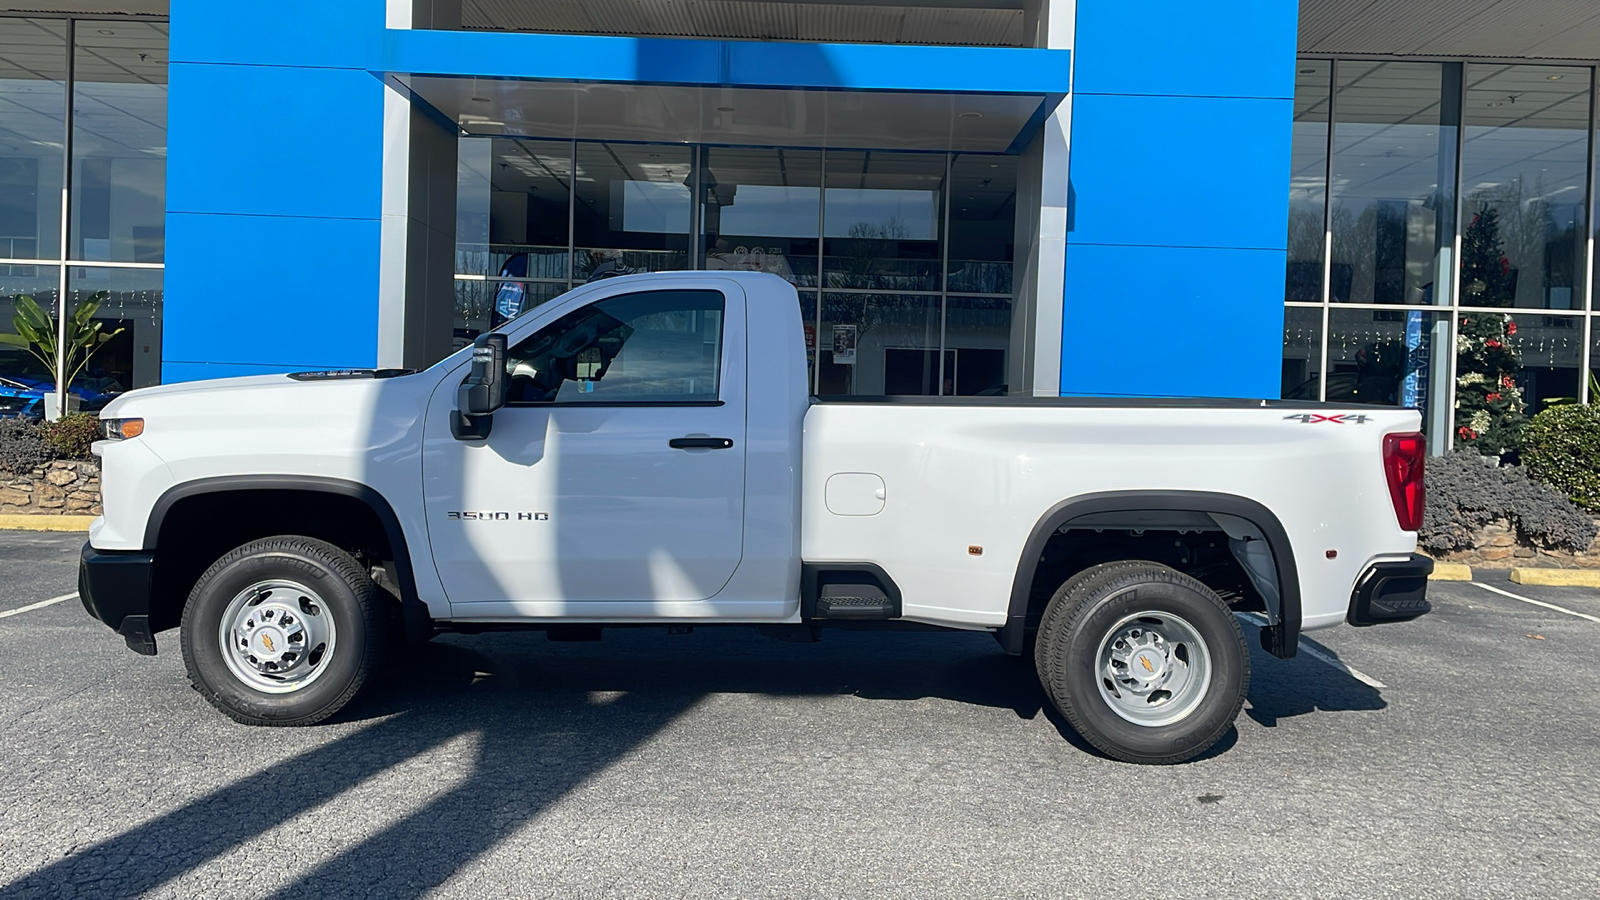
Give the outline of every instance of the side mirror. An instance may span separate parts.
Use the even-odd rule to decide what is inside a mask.
[[[459,440],[484,440],[489,436],[492,425],[492,413],[505,405],[507,390],[505,363],[508,347],[506,334],[500,333],[487,333],[479,336],[475,342],[470,372],[458,388],[456,409],[452,413],[451,425],[454,437]]]

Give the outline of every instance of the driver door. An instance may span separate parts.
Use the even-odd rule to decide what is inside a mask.
[[[483,441],[456,441],[448,423],[465,364],[443,382],[430,401],[425,436],[424,486],[430,541],[441,579],[455,614],[464,616],[629,615],[662,603],[696,603],[715,596],[731,578],[742,556],[745,455],[745,299],[738,285],[714,278],[684,289],[611,292],[512,336],[506,364],[510,378],[507,405],[494,413],[490,436]]]

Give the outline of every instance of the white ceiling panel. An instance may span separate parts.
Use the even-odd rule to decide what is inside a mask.
[[[775,146],[1005,152],[1046,100],[1038,95],[971,95],[628,85],[402,76],[417,93],[471,134],[624,141],[657,141]]]

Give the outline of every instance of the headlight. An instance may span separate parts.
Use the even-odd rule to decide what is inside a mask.
[[[106,440],[117,441],[138,437],[144,431],[144,422],[142,418],[123,418],[121,419],[103,419],[101,423],[103,428],[103,435]]]

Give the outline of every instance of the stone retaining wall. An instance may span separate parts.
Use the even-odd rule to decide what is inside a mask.
[[[23,474],[0,473],[0,514],[79,515],[97,515],[101,514],[100,495],[100,471],[97,463],[92,461],[53,461]]]
[[[1507,521],[1502,519],[1485,526],[1474,535],[1474,546],[1468,550],[1460,550],[1438,555],[1437,559],[1447,562],[1457,562],[1480,568],[1501,569],[1526,567],[1600,569],[1600,537],[1596,538],[1587,550],[1579,553],[1539,548],[1517,534]]]

